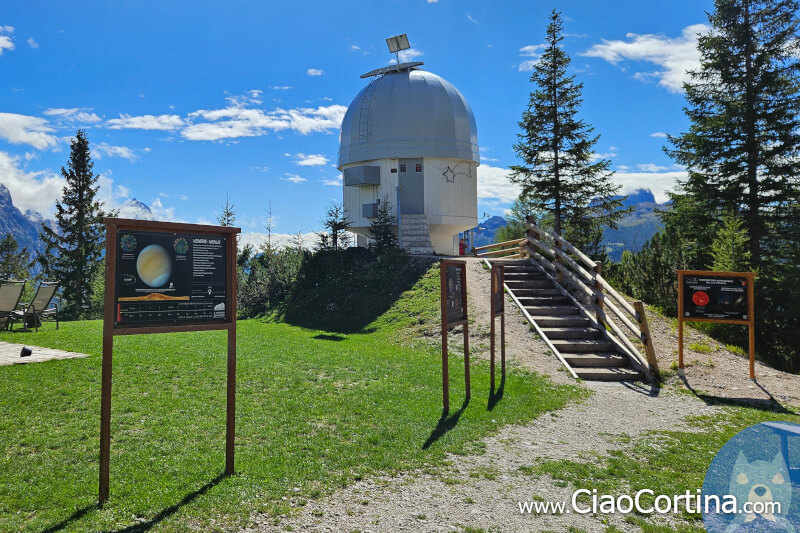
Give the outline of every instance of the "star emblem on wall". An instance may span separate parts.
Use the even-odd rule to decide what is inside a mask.
[[[442,173],[448,183],[454,183],[455,181],[455,176],[456,174],[453,169],[452,169],[448,166],[446,170]]]

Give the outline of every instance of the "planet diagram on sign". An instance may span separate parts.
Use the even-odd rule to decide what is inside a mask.
[[[692,300],[694,304],[700,307],[703,307],[709,304],[710,298],[707,292],[701,291],[697,291],[692,296]]]
[[[136,265],[138,277],[147,285],[154,288],[161,287],[167,283],[172,273],[172,262],[171,258],[167,252],[162,246],[156,244],[152,244],[142,249],[137,258]]]

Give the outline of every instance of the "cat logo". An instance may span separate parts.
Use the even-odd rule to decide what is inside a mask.
[[[709,533],[780,532],[800,532],[800,501],[793,502],[793,491],[800,489],[800,425],[786,422],[768,422],[754,425],[742,431],[730,439],[717,454],[707,471],[702,490],[704,499],[733,499],[736,503],[731,509],[707,504],[702,510],[704,523]]]

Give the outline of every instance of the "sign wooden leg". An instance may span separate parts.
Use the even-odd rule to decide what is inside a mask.
[[[465,373],[465,380],[466,392],[465,399],[468,401],[471,397],[470,373],[469,350],[469,343],[468,324],[465,320],[464,327],[464,351]]]
[[[111,401],[112,373],[113,343],[113,335],[105,332],[103,340],[103,346],[101,380],[101,410],[100,435],[99,493],[98,502],[100,506],[107,502],[109,497],[110,441]]]
[[[679,317],[678,324],[678,361],[679,375],[683,375],[684,369],[683,346],[683,322]]]
[[[490,389],[493,393],[495,389],[495,318],[491,316],[490,335]]]
[[[226,462],[225,471],[226,475],[234,475],[235,436],[236,372],[236,330],[235,325],[228,330],[227,335],[228,354],[227,355],[227,408],[226,431]]]
[[[506,372],[505,367],[505,318],[504,313],[500,315],[501,325],[501,360],[501,374],[503,380]]]

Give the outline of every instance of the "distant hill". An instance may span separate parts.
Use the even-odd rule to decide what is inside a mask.
[[[640,188],[627,196],[623,203],[627,207],[633,207],[633,211],[621,220],[617,229],[607,229],[604,234],[604,242],[611,261],[619,261],[624,250],[636,251],[660,229],[660,222],[655,212],[656,209],[666,209],[669,204],[656,202],[654,195],[649,189]],[[494,216],[482,222],[474,229],[475,246],[482,246],[496,242],[495,235],[499,228],[508,224],[504,217]]]
[[[619,261],[624,250],[638,251],[644,243],[648,241],[660,228],[661,224],[655,212],[656,208],[663,210],[667,208],[668,203],[657,203],[652,192],[648,189],[641,188],[630,194],[624,202],[625,207],[634,207],[633,211],[619,222],[617,229],[607,229],[604,234],[604,242],[609,258],[613,261]]]
[[[45,220],[37,213],[28,211],[24,214],[14,205],[9,191],[5,185],[0,184],[0,239],[9,233],[14,236],[18,243],[20,248],[27,247],[29,252],[34,253],[42,250],[42,245],[38,238],[38,233],[41,223]]]
[[[482,246],[494,243],[495,241],[495,235],[498,229],[507,225],[506,221],[503,217],[497,216],[493,216],[482,222],[475,228],[474,237],[474,247]]]

